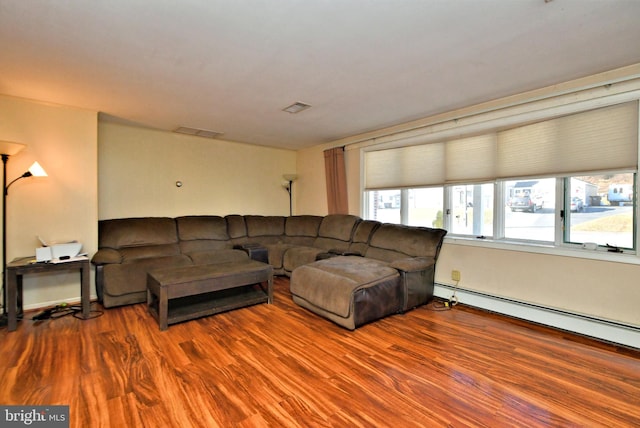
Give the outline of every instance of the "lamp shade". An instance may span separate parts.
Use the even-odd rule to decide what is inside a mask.
[[[297,174],[284,174],[283,177],[285,180],[290,181],[295,181],[297,178]]]
[[[31,166],[28,171],[30,172],[32,176],[37,177],[45,177],[48,175],[45,171],[37,161],[31,165]]]
[[[14,155],[23,149],[26,145],[19,143],[7,141],[0,141],[0,154],[8,155],[10,156]]]

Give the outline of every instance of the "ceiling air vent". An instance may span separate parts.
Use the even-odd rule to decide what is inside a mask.
[[[178,127],[172,132],[178,133],[208,138],[214,139],[224,134],[223,133],[214,131],[187,127]]]
[[[295,114],[307,109],[311,107],[312,106],[301,102],[295,102],[295,103],[283,109],[283,111],[293,114]]]

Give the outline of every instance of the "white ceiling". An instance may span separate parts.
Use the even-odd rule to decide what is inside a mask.
[[[330,141],[640,62],[640,0],[377,0],[0,0],[0,93],[94,110],[104,114],[103,118],[167,130],[185,126],[223,132],[221,139],[295,149]],[[314,106],[294,116],[281,110],[297,100]]]

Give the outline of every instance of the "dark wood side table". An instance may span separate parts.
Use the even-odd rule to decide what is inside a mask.
[[[90,263],[89,259],[77,260],[60,263],[33,263],[33,257],[15,259],[7,264],[7,295],[8,331],[15,331],[17,328],[17,312],[22,310],[23,275],[27,274],[42,273],[51,273],[55,272],[79,269],[81,282],[81,297],[82,317],[86,319],[90,317]]]

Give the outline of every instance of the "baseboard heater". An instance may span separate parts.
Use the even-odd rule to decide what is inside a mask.
[[[457,288],[456,295],[460,303],[525,320],[609,342],[635,348],[640,349],[640,326],[634,326],[556,309],[487,294],[472,290]],[[435,283],[434,296],[447,300],[452,296],[454,287],[449,285]]]

